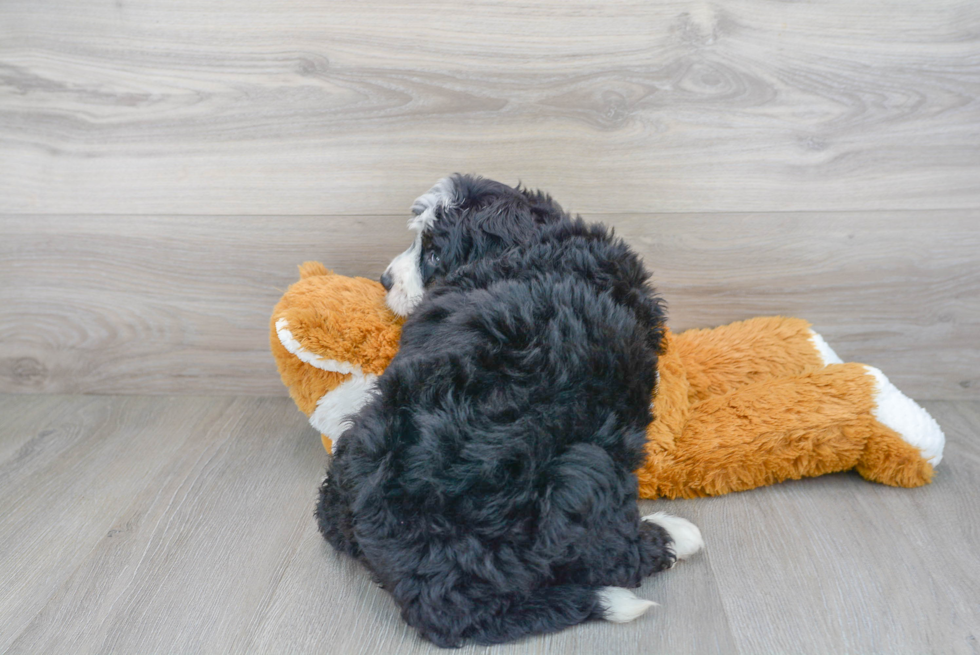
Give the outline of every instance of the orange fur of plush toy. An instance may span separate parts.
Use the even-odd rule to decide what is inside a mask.
[[[930,483],[934,469],[921,451],[875,417],[876,380],[864,365],[852,363],[825,364],[806,320],[765,316],[720,327],[667,334],[665,350],[658,363],[659,380],[653,401],[655,419],[648,428],[648,459],[637,473],[640,498],[712,496],[800,478],[853,469],[868,480],[899,487],[915,487]],[[285,293],[272,316],[270,342],[283,381],[297,405],[321,432],[324,446],[330,452],[331,441],[323,426],[338,433],[334,417],[347,411],[344,384],[355,386],[381,374],[397,350],[402,321],[385,307],[383,287],[374,281],[337,275],[310,261],[300,268],[302,278]],[[926,417],[920,420],[938,435],[940,455],[943,433],[924,411],[902,395],[902,399]]]
[[[899,434],[877,421],[872,414],[874,381],[862,364],[849,363],[824,365],[810,338],[810,324],[800,319],[766,316],[707,330],[692,330],[668,337],[665,352],[658,364],[660,380],[654,402],[655,419],[648,428],[648,460],[637,473],[641,497],[696,497],[745,490],[786,480],[856,469],[864,478],[893,486],[916,487],[930,482],[934,470],[915,447],[905,442]]]
[[[336,275],[317,262],[307,262],[300,266],[300,281],[291,286],[275,308],[272,320],[270,343],[282,380],[299,409],[308,416],[313,415],[319,401],[353,375],[343,372],[341,366],[318,365],[322,361],[354,364],[368,375],[380,375],[397,352],[403,320],[392,313],[384,304],[384,291],[379,283],[363,278],[353,278]],[[276,324],[284,321],[304,355],[297,356],[295,350],[287,350]],[[325,449],[331,450],[330,436],[322,434]]]

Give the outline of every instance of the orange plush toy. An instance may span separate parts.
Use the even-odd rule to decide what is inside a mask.
[[[640,498],[712,496],[782,481],[853,469],[868,480],[899,487],[918,487],[931,481],[934,467],[941,459],[945,436],[933,418],[921,407],[897,390],[879,370],[856,363],[843,363],[806,321],[790,318],[766,316],[707,330],[667,333],[665,351],[658,362],[658,383],[653,401],[655,419],[648,428],[647,461],[637,473]],[[341,436],[348,416],[363,406],[374,383],[397,351],[402,321],[385,306],[383,286],[371,280],[336,275],[317,263],[309,262],[300,267],[301,279],[289,288],[275,308],[271,322],[270,344],[284,383],[330,452],[331,440]]]

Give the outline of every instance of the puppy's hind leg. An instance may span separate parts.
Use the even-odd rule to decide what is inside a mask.
[[[420,632],[423,637],[442,647],[457,647],[471,641],[480,644],[492,644],[512,641],[529,635],[550,633],[590,620],[604,620],[622,624],[638,618],[657,603],[637,597],[626,588],[565,584],[538,588],[522,599],[509,599],[505,602],[481,592],[479,602],[470,597],[469,612],[461,612],[458,602],[461,589],[456,589],[456,603],[430,595],[424,602],[418,597],[403,608],[403,618]]]
[[[640,525],[642,573],[645,576],[673,566],[679,560],[687,559],[703,548],[704,544],[700,531],[691,521],[662,512],[658,512],[642,518]]]
[[[353,515],[348,492],[345,493],[345,486],[342,482],[343,471],[337,465],[336,457],[331,463],[330,469],[320,488],[315,513],[319,530],[325,539],[337,550],[356,558],[362,557],[354,535]]]

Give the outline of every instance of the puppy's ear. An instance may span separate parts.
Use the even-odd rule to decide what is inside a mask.
[[[427,192],[415,200],[411,208],[413,215],[418,217],[429,212],[433,212],[441,207],[452,207],[460,203],[464,184],[468,177],[455,173],[440,180]]]

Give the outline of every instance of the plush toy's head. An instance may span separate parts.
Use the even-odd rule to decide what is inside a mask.
[[[393,314],[385,304],[385,291],[379,283],[363,278],[339,276],[316,262],[306,262],[300,268],[300,280],[291,286],[274,309],[271,321],[270,345],[282,378],[297,406],[310,417],[311,424],[320,431],[326,447],[330,449],[329,437],[342,433],[344,417],[357,408],[352,405],[364,397],[363,390],[373,385],[374,379],[383,372],[397,351],[403,319]]]

